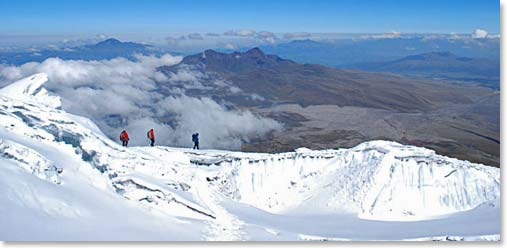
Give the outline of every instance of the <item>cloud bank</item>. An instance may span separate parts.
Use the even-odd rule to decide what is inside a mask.
[[[373,34],[365,35],[361,36],[361,38],[366,39],[396,39],[401,37],[403,35],[399,32],[395,31],[390,31],[392,32],[389,32],[381,34]]]
[[[487,38],[488,36],[488,32],[486,30],[482,29],[475,29],[472,34],[472,37],[475,38]]]
[[[224,31],[224,35],[229,36],[249,37],[251,37],[255,36],[257,32],[254,30],[230,30],[225,32]]]
[[[119,58],[98,61],[64,60],[57,58],[50,58],[40,63],[32,62],[17,66],[0,66],[0,86],[39,72],[48,73],[49,81],[46,86],[49,90],[61,96],[64,109],[70,112],[89,117],[97,123],[104,133],[115,140],[122,129],[127,129],[131,137],[131,145],[147,145],[146,136],[147,129],[154,128],[156,133],[156,144],[187,147],[191,146],[191,134],[197,131],[200,135],[202,148],[239,149],[242,143],[265,135],[271,131],[280,129],[281,125],[276,121],[259,116],[247,110],[235,110],[208,97],[192,97],[185,94],[185,88],[175,88],[170,92],[160,92],[159,84],[170,84],[174,82],[183,82],[186,86],[199,85],[199,81],[204,75],[191,71],[182,71],[169,75],[165,75],[156,70],[160,66],[180,63],[181,58],[167,54],[162,56],[137,56],[135,61]],[[229,87],[231,91],[240,90],[217,80],[217,85]]]
[[[294,32],[292,33],[286,33],[282,36],[286,39],[294,39],[307,38],[311,37],[311,34],[306,32]]]
[[[203,40],[204,39],[202,35],[198,33],[192,33],[187,35],[188,39],[201,40]]]

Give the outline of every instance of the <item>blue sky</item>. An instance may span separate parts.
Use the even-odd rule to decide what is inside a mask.
[[[139,1],[130,0],[102,1],[95,0],[79,1],[62,1],[46,0],[42,1],[0,0],[0,35],[51,35],[74,34],[119,33],[159,33],[182,32],[222,32],[232,29],[242,29],[265,30],[273,32],[302,32],[369,33],[380,33],[392,31],[426,33],[468,33],[477,28],[485,29],[492,33],[499,33],[500,20],[499,1],[487,0],[460,1],[452,0],[437,1],[433,0],[405,1],[394,1],[390,0],[376,1],[348,0],[336,1],[260,1],[169,1]]]

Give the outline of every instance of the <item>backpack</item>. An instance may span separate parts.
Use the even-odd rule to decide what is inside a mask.
[[[192,142],[195,142],[196,140],[196,134],[192,134]]]

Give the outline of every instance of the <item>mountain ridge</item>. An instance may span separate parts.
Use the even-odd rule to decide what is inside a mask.
[[[456,94],[451,86],[441,85],[427,81],[420,81],[388,74],[339,69],[315,64],[302,64],[273,55],[265,54],[257,47],[244,52],[223,53],[212,50],[206,50],[205,52],[184,57],[181,63],[177,65],[160,67],[159,70],[169,76],[173,75],[185,65],[193,66],[197,70],[201,72],[213,72],[223,79],[248,92],[254,93],[274,102],[298,103],[304,106],[316,104],[334,104],[340,106],[356,106],[395,110],[400,111],[425,111],[433,109],[443,102],[465,103],[470,101],[465,94]]]
[[[458,56],[450,52],[430,52],[420,54],[410,55],[397,60],[383,62],[363,63],[350,66],[352,68],[377,72],[389,72],[403,74],[411,76],[421,76],[429,78],[433,78],[438,77],[450,80],[467,81],[472,83],[476,82],[495,89],[499,89],[500,73],[500,66],[499,61],[489,59]]]
[[[474,39],[449,39],[444,37],[428,39],[424,37],[399,37],[401,38],[383,39],[373,39],[353,38],[317,40],[308,39],[302,40],[296,40],[284,43],[263,45],[261,48],[270,53],[274,53],[301,63],[314,63],[341,68],[349,66],[353,64],[395,60],[413,54],[432,52],[449,51],[463,57],[486,58],[495,60],[499,60],[499,39],[484,39],[480,40]]]
[[[41,62],[49,58],[57,57],[62,59],[73,60],[98,60],[111,59],[119,57],[124,57],[133,60],[135,59],[135,54],[141,54],[145,55],[152,54],[163,54],[162,50],[150,45],[141,44],[133,42],[124,42],[113,38],[109,38],[96,43],[79,46],[51,49],[45,49],[43,48],[35,52],[31,51],[15,52],[0,52],[0,64],[8,64],[19,65],[35,61],[37,62]]]
[[[123,42],[117,39],[113,38],[109,38],[107,39],[94,44],[84,46],[85,48],[95,50],[93,49],[107,50],[105,49],[126,50],[142,50],[147,49],[152,47],[154,47],[150,45],[146,45],[132,42]]]

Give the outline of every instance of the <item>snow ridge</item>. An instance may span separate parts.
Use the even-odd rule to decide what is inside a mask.
[[[38,73],[26,78],[20,80],[5,87],[0,90],[0,95],[3,95],[13,99],[36,102],[36,103],[45,105],[49,107],[56,108],[61,108],[61,101],[59,97],[51,95],[43,86],[48,80],[48,75],[45,73]]]
[[[415,220],[472,209],[484,203],[493,204],[499,200],[500,179],[498,169],[449,158],[435,154],[432,150],[385,141],[371,141],[350,149],[319,151],[308,151],[269,155],[249,158],[240,158],[230,155],[219,163],[221,167],[228,167],[209,179],[231,199],[255,206],[270,212],[279,213],[294,211],[334,212],[347,211],[359,214],[362,218],[390,220]]]

